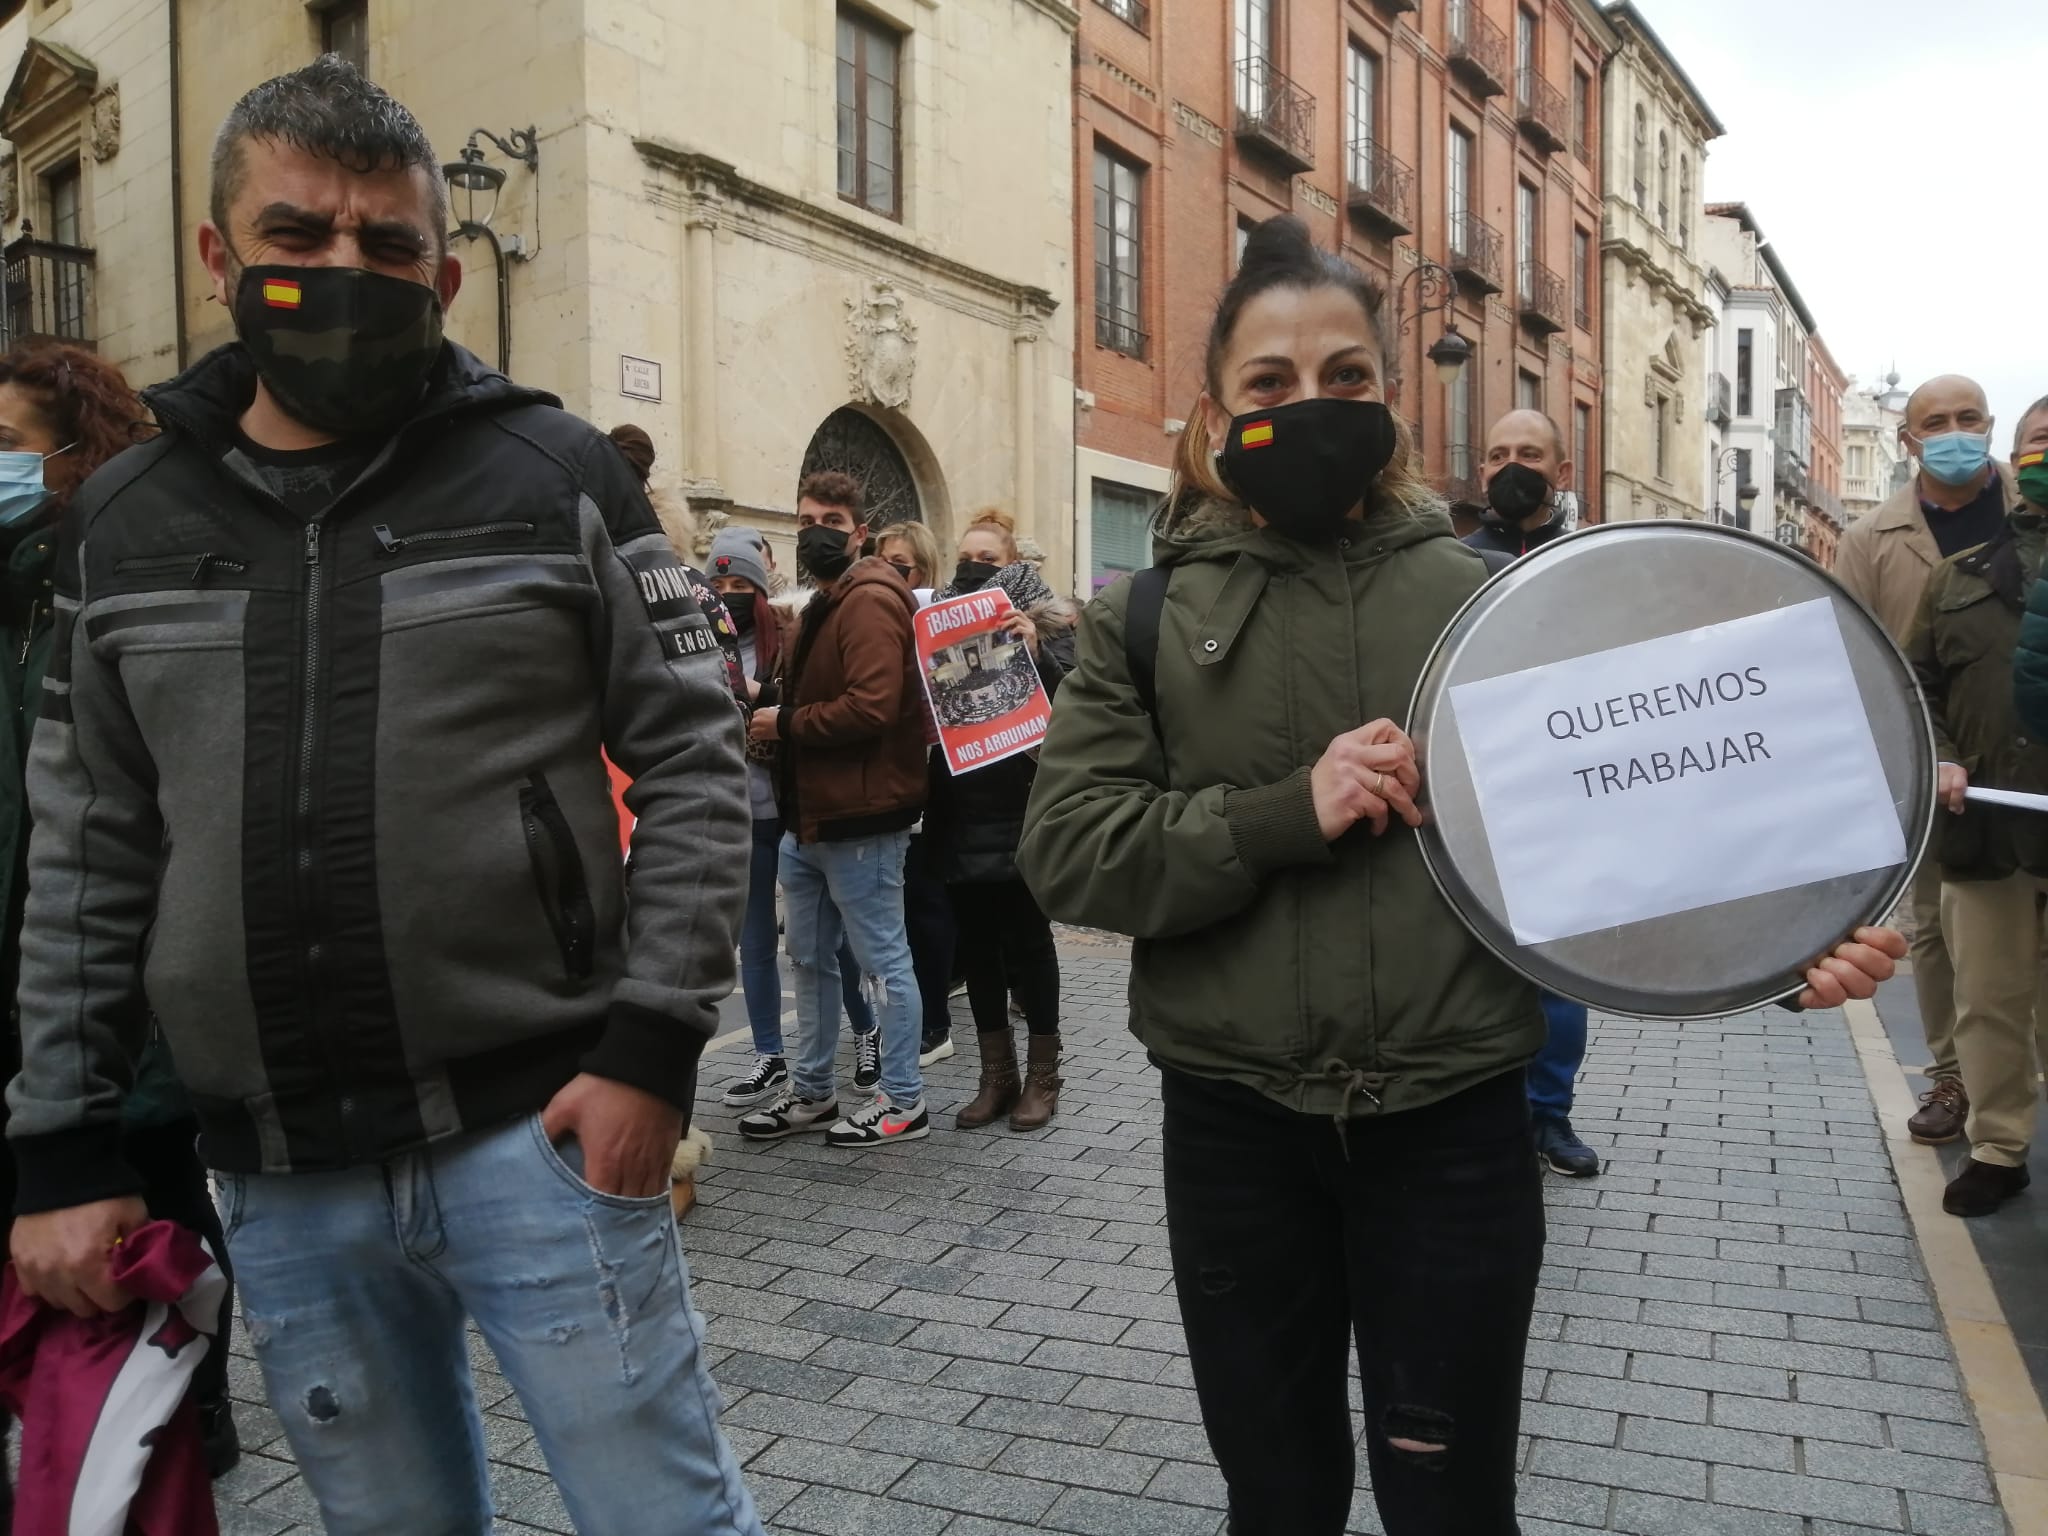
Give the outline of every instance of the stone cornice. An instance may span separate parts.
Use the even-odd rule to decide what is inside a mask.
[[[1026,4],[1051,18],[1069,32],[1078,30],[1080,19],[1078,5],[1066,3],[1066,0],[1023,0]]]
[[[884,254],[904,266],[998,300],[1019,316],[1050,317],[1059,307],[1059,300],[1046,289],[1009,280],[926,249],[905,237],[876,229],[861,219],[748,178],[727,162],[661,139],[634,139],[634,147],[647,164],[684,182],[684,195],[678,204],[699,218],[712,218],[704,205],[735,199],[769,210],[808,228]]]

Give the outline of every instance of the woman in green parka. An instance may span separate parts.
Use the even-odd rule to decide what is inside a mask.
[[[1148,697],[1129,655],[1130,582],[1090,606],[1041,757],[1018,863],[1042,904],[1057,919],[1134,934],[1131,1027],[1161,1070],[1166,1211],[1176,1286],[1202,1417],[1228,1488],[1233,1536],[1335,1536],[1347,1527],[1355,1448],[1345,1392],[1349,1338],[1358,1342],[1373,1492],[1387,1536],[1508,1536],[1516,1531],[1514,1473],[1524,1350],[1543,1247],[1543,1211],[1523,1074],[1545,1031],[1534,990],[1474,942],[1431,883],[1412,830],[1420,821],[1417,759],[1400,719],[1435,639],[1487,572],[1416,475],[1407,428],[1384,404],[1382,292],[1284,217],[1258,226],[1220,303],[1154,548],[1167,576]],[[1866,930],[1809,974],[1808,1007],[1868,996],[1905,947],[1896,935]]]
[[[0,932],[0,975],[9,1012],[7,1077],[19,1070],[20,1042],[15,1000],[30,828],[25,790],[25,767],[30,739],[45,698],[43,682],[53,639],[52,593],[63,515],[75,490],[105,462],[152,433],[141,401],[114,365],[80,347],[46,342],[19,348],[0,358],[0,620],[0,674],[6,701],[0,720],[0,888],[5,894],[5,927]],[[225,1268],[225,1251],[204,1170],[196,1151],[197,1125],[160,1036],[153,1031],[123,1109],[124,1155],[147,1182],[145,1198],[152,1215],[181,1222],[200,1232]],[[211,1469],[216,1477],[236,1462],[240,1450],[226,1390],[226,1341],[232,1300],[224,1298],[219,1346],[202,1359],[193,1386]],[[14,1160],[0,1149],[0,1189],[10,1221],[14,1202]]]

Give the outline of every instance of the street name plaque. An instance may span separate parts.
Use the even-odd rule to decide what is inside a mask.
[[[1477,937],[1512,967],[1552,992],[1613,1013],[1682,1019],[1726,1016],[1797,994],[1806,968],[1860,925],[1883,919],[1906,887],[1933,823],[1934,757],[1925,708],[1903,657],[1871,616],[1816,564],[1768,540],[1714,525],[1639,521],[1581,530],[1522,559],[1479,591],[1442,635],[1420,681],[1410,714],[1430,816],[1419,841],[1436,884]]]

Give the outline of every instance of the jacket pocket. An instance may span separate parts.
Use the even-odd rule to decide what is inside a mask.
[[[193,586],[203,585],[210,571],[218,570],[230,573],[246,572],[247,563],[233,557],[213,552],[196,552],[188,554],[126,557],[116,560],[115,569],[116,575],[148,575],[161,576],[188,572]]]
[[[593,969],[595,918],[588,883],[573,832],[543,774],[535,773],[519,791],[522,829],[537,890],[545,916],[560,948],[565,970],[571,979],[588,979]]]
[[[375,525],[372,531],[383,554],[394,555],[415,544],[454,541],[503,534],[533,534],[536,526],[530,521],[503,520],[451,528],[431,529],[397,536],[387,524]]]

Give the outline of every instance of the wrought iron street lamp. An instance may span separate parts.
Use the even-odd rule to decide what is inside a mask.
[[[1738,526],[1747,526],[1760,493],[1754,484],[1744,481],[1735,487],[1735,500],[1739,513]],[[1719,474],[1716,480],[1716,509],[1718,522],[1720,505],[1719,480],[1735,474],[1741,465],[1742,449],[1729,449],[1718,457]]]
[[[1448,316],[1457,288],[1449,272],[1437,263],[1423,259],[1395,284],[1393,293],[1396,324],[1388,361],[1392,381],[1398,382],[1402,374],[1400,338],[1426,315],[1442,312]],[[1453,384],[1473,354],[1473,344],[1458,331],[1454,320],[1447,319],[1445,332],[1427,349],[1425,356],[1435,366],[1439,381],[1446,386]]]
[[[521,162],[531,171],[537,170],[538,156],[536,129],[531,126],[524,130],[512,130],[503,138],[481,127],[472,131],[457,161],[445,164],[442,170],[454,197],[461,199],[461,207],[455,210],[458,237],[484,240],[492,251],[498,291],[498,371],[509,372],[511,336],[508,265],[505,246],[490,228],[507,174],[502,168],[486,163],[478,138],[487,139],[506,157]]]

